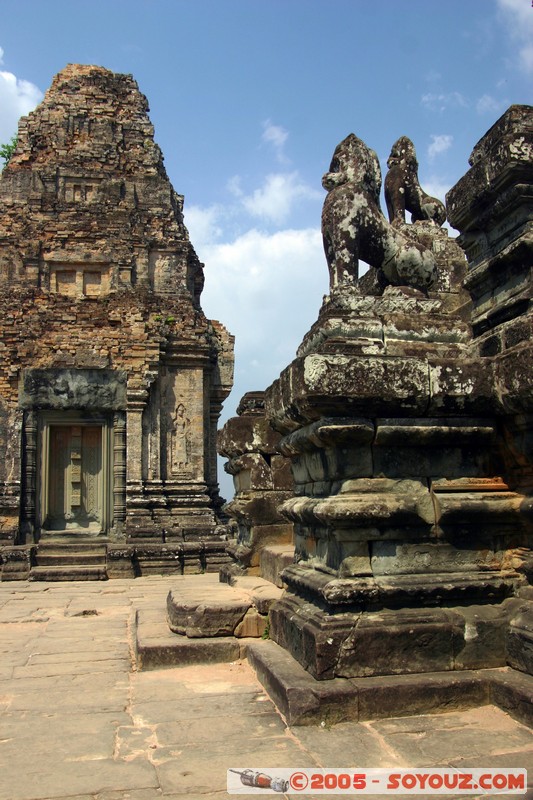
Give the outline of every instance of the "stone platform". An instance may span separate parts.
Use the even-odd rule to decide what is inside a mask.
[[[145,672],[137,670],[132,658],[134,611],[148,615],[164,607],[165,597],[176,579],[151,576],[134,580],[118,579],[112,582],[32,583],[25,581],[0,585],[0,762],[2,766],[0,800],[176,800],[223,800],[234,796],[226,793],[226,769],[233,767],[357,767],[364,768],[441,767],[462,768],[486,766],[529,769],[529,792],[533,792],[533,732],[492,704],[469,709],[449,705],[445,713],[408,716],[328,724],[287,726],[246,661],[186,666]],[[185,576],[180,580],[193,584],[198,576]]]
[[[508,668],[439,672],[359,678],[337,678],[327,681],[317,681],[292,658],[288,652],[272,641],[250,642],[247,651],[247,657],[258,677],[290,725],[334,724],[347,721],[360,721],[398,716],[439,713],[493,704],[529,726],[533,726],[533,676]]]

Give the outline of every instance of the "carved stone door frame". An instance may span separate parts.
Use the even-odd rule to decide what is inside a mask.
[[[96,412],[56,411],[39,411],[37,445],[37,483],[36,528],[39,533],[56,533],[46,527],[50,511],[51,453],[51,434],[53,428],[86,429],[90,427],[101,429],[101,461],[97,478],[101,496],[101,507],[98,528],[73,527],[72,533],[91,535],[108,534],[113,522],[114,493],[113,470],[113,416]],[[81,469],[81,465],[73,465],[73,469]]]

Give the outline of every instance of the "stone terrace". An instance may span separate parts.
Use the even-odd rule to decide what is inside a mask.
[[[195,581],[194,575],[179,578],[149,577],[105,583],[13,583],[0,585],[0,800],[158,800],[162,798],[226,798],[226,768],[231,767],[363,767],[454,766],[526,767],[530,769],[530,798],[533,794],[533,732],[492,706],[443,714],[339,724],[333,727],[287,727],[246,661],[218,664],[186,666],[146,672],[136,671],[133,655],[134,611],[161,608],[168,590],[178,583]]]

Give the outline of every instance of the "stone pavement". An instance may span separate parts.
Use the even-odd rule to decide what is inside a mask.
[[[531,772],[529,797],[533,797],[533,732],[491,705],[462,712],[341,724],[334,727],[287,727],[246,661],[136,672],[132,649],[134,610],[161,608],[169,588],[179,581],[194,581],[195,576],[179,577],[152,577],[104,582],[41,583],[0,583],[0,800],[150,800],[188,798],[258,797],[254,795],[227,795],[225,770],[229,767],[269,768],[296,767],[387,767],[426,766],[527,767]]]

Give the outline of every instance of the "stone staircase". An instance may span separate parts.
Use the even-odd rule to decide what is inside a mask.
[[[106,565],[107,553],[107,544],[93,539],[83,539],[55,537],[40,540],[36,555],[35,562],[30,571],[29,580],[39,581],[105,580],[108,578]]]
[[[203,664],[237,660],[244,658],[250,643],[268,637],[268,617],[271,605],[282,597],[284,586],[280,574],[285,566],[293,562],[295,546],[284,544],[263,547],[260,559],[262,575],[236,575],[222,568],[218,575],[209,572],[202,575],[178,575],[174,586],[168,594],[165,608],[164,598],[155,606],[146,607],[143,603],[137,607],[135,617],[135,647],[137,668],[142,671],[187,664]]]

